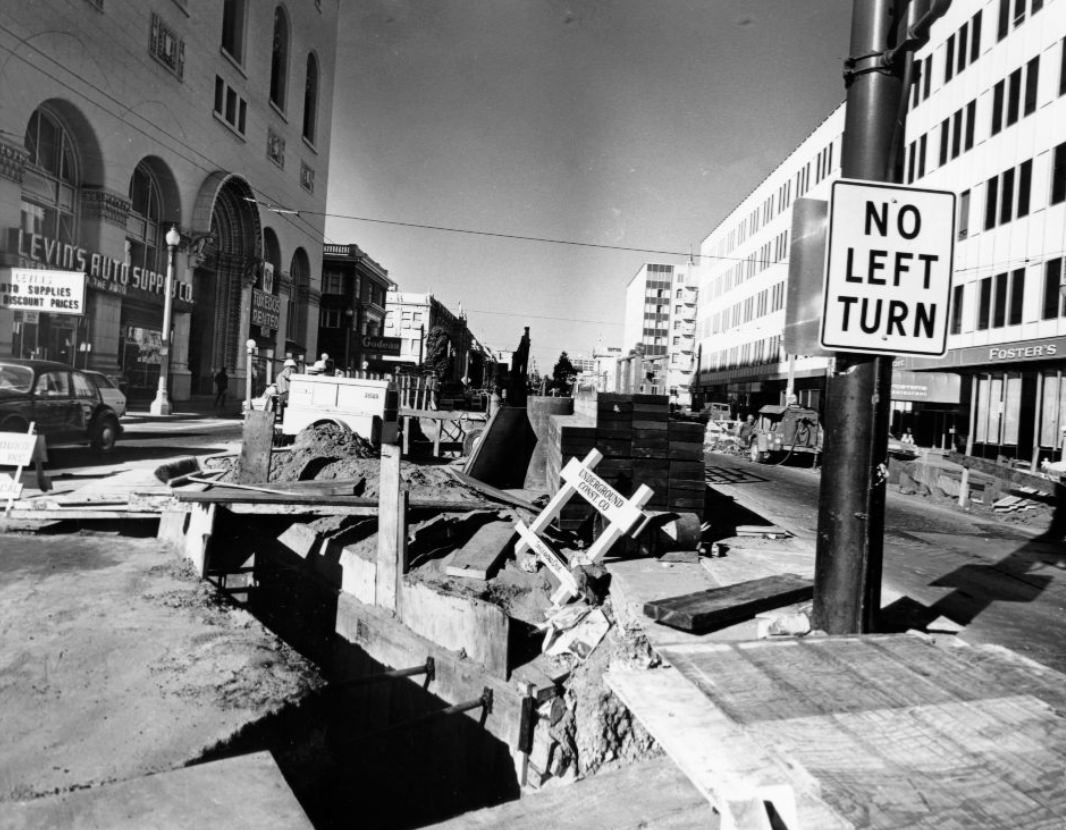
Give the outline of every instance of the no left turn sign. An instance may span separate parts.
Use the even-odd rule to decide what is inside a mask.
[[[820,344],[826,349],[849,352],[940,356],[946,353],[953,267],[955,193],[852,180],[837,180],[832,187]]]

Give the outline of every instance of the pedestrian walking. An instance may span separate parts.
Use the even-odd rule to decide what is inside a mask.
[[[214,375],[214,382],[216,391],[216,395],[214,401],[214,406],[216,409],[225,408],[228,388],[228,377],[225,367],[221,367],[218,372]]]

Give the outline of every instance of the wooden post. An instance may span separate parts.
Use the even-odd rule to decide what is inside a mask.
[[[378,542],[376,576],[376,605],[397,611],[400,579],[406,567],[407,545],[406,517],[408,493],[401,489],[400,465],[401,447],[384,443],[381,448],[381,460],[379,482]]]

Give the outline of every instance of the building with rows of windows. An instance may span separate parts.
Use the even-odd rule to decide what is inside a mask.
[[[968,443],[976,454],[1015,458],[1033,463],[1061,448],[1066,416],[1066,306],[1062,259],[1066,250],[1066,4],[1060,0],[985,0],[954,4],[932,28],[931,40],[914,56],[919,72],[909,93],[903,176],[905,184],[956,192],[958,210],[948,352],[944,358],[897,358],[893,399],[893,428],[911,428],[920,443],[933,446]],[[827,358],[786,354],[782,348],[792,204],[797,197],[828,199],[830,181],[838,177],[844,106],[835,111],[717,227],[703,243],[698,334],[700,346],[699,387],[711,400],[732,398],[749,406],[782,401],[790,383],[801,403],[820,405]]]
[[[17,290],[0,293],[0,355],[37,356],[126,375],[133,394],[154,390],[163,360],[169,360],[173,400],[210,391],[212,374],[222,365],[237,380],[245,378],[247,340],[255,340],[256,374],[267,374],[288,354],[314,353],[316,345],[338,0],[43,0],[0,5],[0,227],[0,268]],[[41,310],[23,290],[34,281],[24,268],[71,272],[84,297],[74,313]],[[170,354],[162,354],[164,276],[169,260],[165,236],[172,226],[182,235],[176,250]]]
[[[693,378],[697,286],[693,274],[695,269],[689,264],[679,266],[657,263],[645,263],[630,280],[626,289],[623,329],[623,361],[634,351],[641,352],[641,371],[644,382],[640,384],[646,391],[669,395],[671,403],[687,407],[691,402],[691,389]],[[621,369],[618,377],[625,375],[629,369]]]

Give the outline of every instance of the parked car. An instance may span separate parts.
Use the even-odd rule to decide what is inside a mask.
[[[99,372],[87,370],[84,372],[96,385],[104,402],[113,409],[119,418],[123,417],[127,410],[127,400],[125,395],[117,384],[108,376]]]
[[[817,411],[796,405],[767,405],[760,408],[755,437],[751,442],[749,451],[752,462],[769,462],[772,458],[795,454],[812,455],[816,465],[822,450],[823,432]]]
[[[38,434],[44,435],[48,446],[71,443],[88,443],[100,451],[111,451],[122,432],[117,411],[105,401],[98,387],[88,374],[61,363],[36,360],[0,359],[0,431],[27,432],[30,423],[35,423]]]

